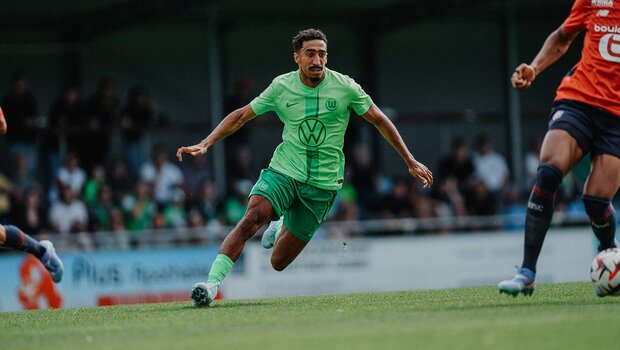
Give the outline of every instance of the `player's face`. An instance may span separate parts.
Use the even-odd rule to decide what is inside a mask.
[[[324,69],[327,62],[327,46],[325,42],[321,40],[313,40],[309,41],[305,41],[302,48],[297,52],[294,53],[294,58],[299,67],[302,80],[317,83],[323,79],[324,75]]]

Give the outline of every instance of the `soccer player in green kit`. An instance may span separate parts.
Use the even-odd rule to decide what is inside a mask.
[[[416,160],[410,152],[393,124],[354,80],[346,76],[326,68],[327,58],[327,38],[320,30],[308,29],[300,31],[293,39],[294,60],[298,65],[298,70],[276,77],[267,89],[247,105],[232,112],[199,144],[178,148],[177,157],[181,162],[184,153],[194,156],[204,155],[212,145],[233,133],[256,116],[273,110],[284,124],[282,137],[283,141],[276,149],[268,168],[261,171],[260,177],[251,192],[248,207],[242,219],[224,240],[219,253],[212,265],[207,282],[200,282],[194,285],[191,296],[196,306],[209,306],[216,296],[218,287],[239,257],[247,241],[267,222],[275,220],[263,236],[263,245],[268,248],[273,247],[271,263],[275,270],[282,271],[299,255],[320,225],[334,201],[337,191],[343,184],[344,163],[343,146],[345,133],[351,110],[373,124],[404,160],[410,175],[422,181],[425,187],[432,186],[432,174],[426,166]]]

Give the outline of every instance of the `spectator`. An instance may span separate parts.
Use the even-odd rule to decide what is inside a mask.
[[[184,182],[184,178],[182,172],[178,167],[167,160],[167,153],[164,145],[156,145],[154,149],[152,162],[145,163],[141,170],[141,180],[153,184],[154,188],[154,197],[158,205],[164,206],[172,201],[176,190],[182,186]]]
[[[110,223],[110,231],[117,233],[124,232],[126,229],[123,212],[119,208],[115,207],[112,207],[109,213]]]
[[[157,208],[152,196],[152,187],[147,182],[139,181],[135,185],[134,194],[129,194],[124,197],[122,201],[122,206],[127,218],[127,229],[133,231],[138,231],[150,228],[151,221]]]
[[[99,194],[101,189],[106,183],[106,176],[105,169],[102,164],[97,164],[93,167],[91,176],[84,187],[83,196],[84,201],[87,205],[91,205],[95,203],[98,199]],[[110,188],[110,195],[112,195]],[[112,198],[109,199],[112,200]]]
[[[94,231],[107,231],[112,230],[111,214],[113,210],[117,209],[113,200],[113,196],[111,188],[103,183],[98,189],[96,199],[89,204],[92,213],[91,222],[91,229]]]
[[[200,230],[205,228],[205,222],[203,217],[197,209],[191,209],[188,214],[188,227],[195,229],[199,229]]]
[[[493,215],[497,213],[497,200],[492,196],[487,187],[481,180],[476,180],[471,189],[471,194],[467,198],[467,206],[469,215],[478,216],[482,216]]]
[[[436,217],[437,215],[434,201],[426,195],[424,193],[422,187],[420,183],[416,181],[410,181],[410,188],[408,200],[409,200],[409,205],[412,209],[413,217],[418,218],[427,218]]]
[[[437,173],[437,179],[433,188],[433,197],[448,205],[443,209],[447,210],[449,216],[464,216],[469,215],[467,208],[468,195],[472,195],[472,186],[475,179],[475,171],[474,164],[470,155],[469,149],[465,141],[462,137],[457,137],[452,139],[451,144],[451,152],[440,160]]]
[[[252,153],[250,147],[245,144],[240,144],[235,147],[234,153],[232,153],[232,158],[227,160],[227,167],[228,187],[229,185],[228,193],[234,195],[235,191],[236,191],[234,187],[237,181],[249,179],[252,179],[255,172],[252,168]]]
[[[22,194],[28,189],[34,187],[37,183],[34,175],[30,172],[29,159],[26,153],[22,152],[18,152],[14,156],[15,161],[10,178],[13,184],[19,199],[21,199]]]
[[[59,170],[57,176],[57,182],[69,188],[73,193],[74,197],[80,196],[87,177],[86,173],[79,165],[79,160],[76,153],[71,152],[66,156],[64,164]],[[52,195],[52,203],[56,198],[58,189],[54,189]]]
[[[231,135],[224,140],[225,146],[226,172],[231,179],[230,184],[233,184],[237,179],[250,178],[248,173],[240,175],[236,172],[239,170],[237,166],[237,157],[240,153],[249,151],[248,145],[251,131],[247,128],[242,128]],[[224,102],[224,112],[227,114],[242,106],[246,105],[255,97],[254,86],[254,82],[248,78],[240,78],[235,85],[235,91],[231,94],[227,96]],[[247,151],[241,151],[244,147]],[[231,188],[229,190],[235,190]]]
[[[191,157],[180,164],[184,175],[185,189],[188,197],[186,202],[193,203],[198,203],[200,200],[203,184],[210,179],[210,174],[207,166],[206,157]]]
[[[207,223],[208,224],[212,222],[219,222],[222,215],[223,209],[223,203],[217,192],[217,188],[213,182],[208,180],[203,183],[201,192],[201,196],[197,204],[197,208]]]
[[[15,209],[13,209],[13,198],[17,198],[16,193],[17,192],[8,177],[1,173],[0,174],[0,222],[6,222],[10,219],[11,211]]]
[[[461,194],[466,193],[475,174],[475,169],[467,144],[463,138],[457,137],[452,140],[451,145],[451,153],[440,160],[437,172],[437,182],[440,183],[449,177],[454,178]]]
[[[337,193],[333,204],[327,215],[330,220],[339,221],[358,220],[360,217],[360,210],[358,204],[359,203],[358,196],[358,191],[349,179],[349,174],[345,171],[345,180],[342,188]],[[347,232],[346,234],[350,236]]]
[[[122,124],[124,130],[123,134],[124,146],[127,161],[132,170],[138,173],[143,162],[142,155],[148,153],[143,151],[145,148],[145,133],[150,126],[154,124],[159,114],[156,105],[152,99],[146,88],[140,85],[135,85],[130,88],[126,103]]]
[[[38,114],[35,97],[30,90],[30,78],[26,72],[20,71],[12,77],[10,90],[4,97],[1,104],[5,117],[10,128],[7,138],[11,146],[10,153],[13,155],[19,152],[25,153],[28,157],[31,173],[36,173],[36,166],[38,161],[36,147],[35,148],[36,134],[33,130],[37,122]]]
[[[367,218],[367,211],[374,207],[374,203],[378,197],[377,187],[376,182],[378,181],[377,177],[376,168],[372,164],[369,150],[366,145],[356,144],[353,150],[353,159],[349,167],[349,173],[350,182],[358,191],[357,199],[360,207],[360,213],[361,218]]]
[[[537,174],[539,165],[540,151],[542,144],[542,138],[537,137],[530,140],[528,149],[524,157],[524,169],[525,173],[524,190],[527,196],[528,195],[535,181]]]
[[[60,194],[60,199],[52,204],[49,214],[49,221],[52,228],[55,232],[63,234],[82,232],[86,230],[88,222],[88,213],[86,205],[80,200],[75,197],[75,192],[68,186],[61,183],[57,184]]]
[[[187,239],[187,243],[195,245],[203,244],[205,243],[203,239],[206,231],[206,225],[204,219],[198,210],[194,208],[189,211],[188,216],[188,232],[189,236]]]
[[[60,96],[55,99],[49,113],[49,118],[48,125],[54,127],[59,127],[63,128],[69,126],[84,126],[84,104],[80,97],[80,91],[79,86],[75,83],[69,83],[65,85]],[[83,145],[80,143],[77,148]],[[71,142],[69,146],[73,146]]]
[[[134,174],[128,170],[127,165],[125,161],[121,159],[115,159],[111,164],[110,168],[108,173],[110,174],[107,181],[113,192],[114,201],[118,203],[123,199],[125,195],[129,194],[133,191],[136,180]]]
[[[163,210],[163,214],[166,220],[167,227],[174,228],[182,228],[187,227],[188,224],[187,219],[188,214],[184,206],[185,200],[185,195],[182,189],[178,188],[175,192],[173,199],[169,204],[165,206]]]
[[[52,133],[48,136],[47,145],[47,149],[50,169],[52,174],[57,172],[60,165],[60,158],[59,139],[66,136],[66,145],[68,149],[76,152],[82,160],[89,156],[90,144],[90,136],[82,131],[88,127],[85,115],[85,107],[83,102],[80,97],[80,91],[79,86],[75,83],[69,83],[64,87],[61,95],[56,98],[49,113],[49,117],[48,126],[52,129]]]
[[[39,235],[48,229],[47,211],[43,202],[41,189],[37,186],[32,186],[24,191],[24,198],[22,203],[15,213],[14,221],[17,227],[19,227],[25,232],[27,232],[31,235]]]
[[[493,145],[488,135],[480,134],[476,140],[476,152],[473,158],[474,166],[476,171],[476,175],[487,188],[495,206],[499,205],[502,192],[508,184],[509,174],[507,164],[503,156],[502,156],[493,149]]]
[[[126,230],[125,229],[123,212],[118,208],[113,207],[109,213],[109,231],[104,234],[98,236],[97,242],[99,249],[104,249],[125,250],[130,248],[130,244],[129,237],[125,234]]]
[[[234,191],[233,195],[228,197],[225,203],[224,207],[225,223],[229,225],[237,224],[244,214],[247,206],[248,200],[248,196],[252,188],[252,181],[245,179],[243,180],[237,180],[234,184]]]
[[[466,199],[465,195],[459,190],[456,178],[448,176],[439,183],[438,192],[440,195],[436,198],[446,204],[441,210],[442,216],[455,216],[460,217],[469,215],[467,208]]]
[[[378,212],[378,218],[403,218],[412,217],[413,213],[413,209],[410,204],[409,197],[410,186],[408,181],[400,177],[396,177],[393,181],[392,191],[386,196],[382,197],[380,208]]]
[[[151,227],[154,232],[153,233],[158,239],[160,236],[161,232],[155,232],[168,228],[168,224],[165,216],[163,212],[158,210],[156,210],[152,218],[151,223]]]
[[[94,162],[104,162],[108,152],[110,133],[111,129],[119,125],[119,105],[115,90],[115,82],[110,78],[102,78],[95,93],[88,101],[86,107],[86,112],[88,124],[90,132],[84,134],[90,139],[88,151],[89,156],[83,158],[86,167],[91,168]]]

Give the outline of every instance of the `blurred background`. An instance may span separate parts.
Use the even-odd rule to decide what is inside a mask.
[[[54,238],[62,251],[128,250],[152,247],[215,247],[244,213],[248,192],[281,138],[282,125],[275,115],[260,116],[203,157],[177,162],[173,154],[179,146],[195,144],[204,138],[227,113],[246,104],[268,86],[275,76],[297,69],[293,61],[291,39],[301,28],[321,28],[329,39],[329,67],[354,78],[395,123],[414,155],[435,173],[435,185],[428,191],[410,179],[400,158],[378,132],[360,118],[352,117],[346,136],[346,182],[317,238],[347,238],[521,231],[528,193],[538,166],[538,152],[557,84],[580,57],[581,36],[561,60],[543,73],[528,91],[518,93],[510,88],[509,78],[517,64],[531,61],[548,35],[568,16],[572,2],[552,0],[448,0],[272,1],[164,0],[146,1],[128,0],[0,2],[0,102],[10,127],[7,136],[0,138],[0,220],[17,225],[34,236]],[[556,225],[588,228],[579,193],[589,169],[587,160],[565,179],[557,201]]]

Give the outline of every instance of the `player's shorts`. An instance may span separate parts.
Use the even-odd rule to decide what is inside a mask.
[[[580,102],[571,100],[560,100],[555,102],[551,110],[549,124],[549,130],[553,130],[557,129],[566,131],[576,140],[579,147],[585,154],[589,152],[592,158],[597,155],[604,154],[608,154],[620,158],[620,117],[610,113],[600,108]]]
[[[328,211],[331,207],[335,199],[337,190],[325,190],[298,181],[271,168],[262,169],[259,179],[250,192],[250,196],[255,195],[260,195],[266,198],[271,204],[277,216],[284,216],[284,225],[292,234],[306,243],[310,241],[315,232],[319,227]]]

